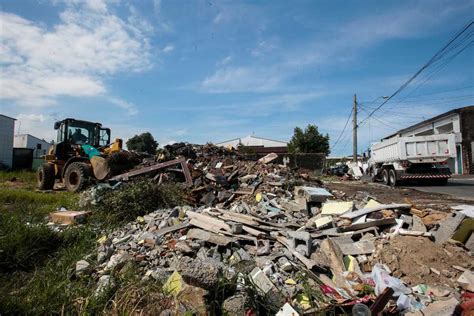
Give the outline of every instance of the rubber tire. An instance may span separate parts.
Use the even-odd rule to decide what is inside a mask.
[[[52,190],[54,186],[55,180],[55,170],[54,165],[47,163],[43,163],[42,165],[37,168],[37,172],[36,176],[37,180],[37,185],[38,189],[43,190]]]
[[[436,185],[439,186],[446,186],[448,183],[448,179],[439,179],[436,181]]]
[[[389,172],[389,181],[391,186],[394,187],[398,186],[399,184],[399,182],[396,177],[396,174],[394,169],[390,169]]]
[[[71,192],[78,192],[85,188],[89,181],[90,173],[90,167],[88,164],[81,162],[73,162],[68,166],[64,175],[63,181],[67,190]]]
[[[384,184],[386,185],[390,185],[390,183],[388,171],[387,169],[383,169],[382,174],[382,179]]]

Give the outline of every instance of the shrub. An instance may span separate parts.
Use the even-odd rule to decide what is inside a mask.
[[[102,196],[100,201],[94,207],[97,216],[105,216],[108,222],[117,223],[134,220],[138,216],[142,216],[155,210],[161,208],[167,208],[182,204],[183,194],[178,185],[170,183],[168,184],[157,185],[149,180],[142,179],[129,183],[120,189],[108,191]]]

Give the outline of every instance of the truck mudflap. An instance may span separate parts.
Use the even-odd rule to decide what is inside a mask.
[[[400,176],[400,180],[417,179],[447,179],[451,178],[451,175],[449,174],[404,174]]]

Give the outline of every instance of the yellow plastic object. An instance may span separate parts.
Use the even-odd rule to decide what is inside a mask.
[[[370,199],[367,203],[364,208],[368,208],[375,207],[380,205],[382,204],[373,199]]]
[[[285,284],[290,285],[296,285],[296,281],[292,279],[287,279],[285,282]]]
[[[174,271],[168,279],[163,286],[163,290],[167,293],[176,296],[182,291],[183,287],[183,281],[181,276],[178,271]]]
[[[343,259],[344,264],[347,271],[354,272],[355,270],[355,266],[358,265],[358,262],[356,258],[350,255],[346,256]]]
[[[137,217],[137,222],[142,223],[146,222],[145,221],[144,217],[140,216]]]
[[[105,236],[102,236],[96,241],[100,244],[104,243],[107,239],[107,236],[103,235]]]
[[[257,193],[256,196],[256,201],[259,202],[261,201],[263,196],[262,195],[261,193]]]
[[[305,310],[311,308],[311,303],[310,305],[309,297],[305,294],[301,293],[296,296],[296,299],[300,306]]]

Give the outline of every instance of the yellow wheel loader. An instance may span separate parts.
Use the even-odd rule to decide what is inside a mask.
[[[77,192],[83,189],[90,180],[105,180],[110,177],[116,172],[123,171],[112,168],[109,162],[111,160],[117,162],[116,165],[122,165],[120,156],[127,153],[122,151],[122,139],[115,139],[113,143],[110,142],[111,132],[109,128],[103,128],[101,124],[97,123],[68,118],[61,121],[56,122],[54,127],[57,132],[57,139],[56,144],[52,145],[45,156],[45,162],[37,169],[37,185],[40,190],[52,190],[56,180],[63,182],[67,190],[73,192]]]

